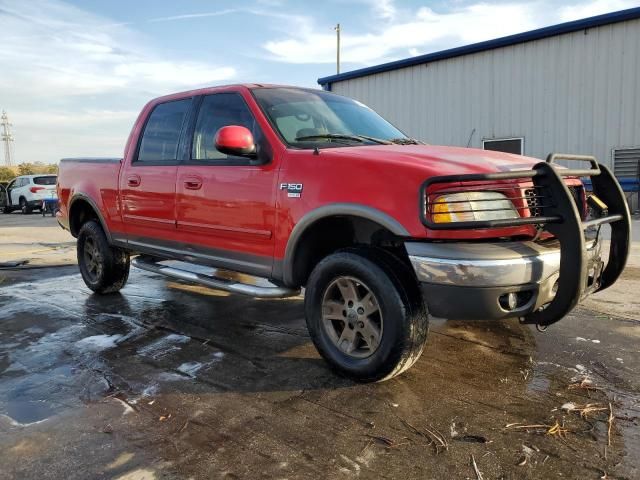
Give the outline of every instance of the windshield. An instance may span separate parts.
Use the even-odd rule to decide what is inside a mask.
[[[410,140],[400,131],[367,106],[352,99],[325,92],[290,88],[259,88],[252,91],[261,108],[286,142],[292,146],[303,148],[350,146],[361,144],[369,144],[399,142]]]

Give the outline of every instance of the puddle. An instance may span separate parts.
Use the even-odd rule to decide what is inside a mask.
[[[117,345],[118,341],[124,338],[122,334],[107,335],[103,334],[83,338],[75,343],[76,347],[81,350],[88,350],[94,352],[98,352],[113,348]]]
[[[144,398],[159,395],[162,382],[193,379],[224,358],[223,352],[211,352],[211,347],[204,347],[199,341],[185,349],[192,340],[190,336],[170,332],[158,337],[158,333],[152,326],[159,322],[166,322],[172,311],[161,306],[167,303],[158,292],[149,293],[148,288],[132,279],[133,286],[128,295],[94,296],[85,288],[78,274],[30,283],[0,287],[0,321],[2,325],[0,336],[0,415],[5,415],[13,426],[32,425],[83,405],[100,400],[107,394],[123,390]],[[125,358],[135,374],[125,376],[113,370],[112,358]],[[134,270],[133,276],[144,282],[148,277]],[[148,378],[155,378],[154,382],[149,385]]]
[[[177,370],[182,373],[191,377],[195,377],[196,373],[204,366],[202,363],[196,362],[189,362],[181,364],[177,368]]]
[[[474,323],[433,321],[425,354],[407,374],[382,384],[359,385],[334,375],[313,349],[305,332],[302,303],[204,295],[133,270],[131,280],[121,295],[92,296],[77,276],[35,282],[19,288],[0,286],[0,307],[11,305],[0,318],[0,414],[11,419],[14,435],[42,428],[52,439],[48,454],[71,455],[87,477],[103,476],[106,466],[118,465],[112,477],[153,464],[137,465],[144,454],[170,462],[173,475],[198,477],[203,471],[226,472],[245,479],[257,471],[274,478],[303,476],[313,478],[360,474],[361,478],[475,478],[469,460],[472,453],[485,478],[598,478],[606,468],[610,478],[638,478],[640,442],[638,424],[640,397],[633,378],[638,378],[637,337],[627,337],[601,319],[589,315],[573,316],[543,336],[515,322]],[[607,403],[611,401],[616,414],[611,445],[604,456],[607,434],[606,415],[601,412],[585,421],[576,412],[561,410],[562,404]],[[551,424],[557,420],[571,430],[563,440],[541,432],[505,430],[507,423]],[[445,433],[450,449],[437,455],[427,429]],[[569,384],[589,377],[602,391],[572,390]],[[63,477],[63,461],[47,464],[56,478]],[[0,461],[18,463],[8,449],[0,452]],[[66,428],[67,419],[78,424],[72,435]],[[136,458],[118,457],[135,450]],[[83,435],[83,445],[77,445],[78,431]],[[68,412],[63,425],[55,421]],[[524,455],[527,465],[517,466]]]
[[[180,351],[183,345],[189,342],[191,338],[187,336],[176,334],[170,334],[157,340],[150,344],[138,349],[138,354],[149,357],[156,360],[166,356],[174,352]]]
[[[54,408],[44,400],[39,401],[21,398],[18,399],[10,400],[5,404],[5,415],[15,422],[17,424],[26,425],[38,423],[51,417],[57,410]]]

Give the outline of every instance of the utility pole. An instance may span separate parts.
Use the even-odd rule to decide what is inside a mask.
[[[10,131],[11,123],[9,123],[7,113],[3,110],[0,119],[0,125],[2,128],[1,132],[0,137],[4,144],[5,148],[5,165],[9,167],[13,166],[12,155],[12,143],[14,140],[13,136]]]
[[[335,29],[337,37],[337,59],[336,57],[337,63],[336,62],[337,69],[337,74],[341,73],[340,72],[340,40],[341,28],[339,22],[334,29]]]

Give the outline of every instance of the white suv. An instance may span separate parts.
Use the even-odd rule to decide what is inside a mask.
[[[42,210],[44,201],[48,199],[57,200],[56,183],[57,175],[41,174],[43,175],[26,175],[18,177],[11,181],[7,187],[7,203],[4,208],[4,213],[9,213],[14,210],[20,209],[25,214],[31,213],[33,209],[38,209]]]

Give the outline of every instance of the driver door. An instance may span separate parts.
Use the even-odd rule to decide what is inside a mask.
[[[271,272],[274,243],[275,213],[275,197],[277,177],[275,162],[271,161],[271,149],[249,107],[241,95],[236,92],[224,92],[203,97],[198,112],[189,159],[178,167],[176,190],[177,214],[177,228],[179,233],[186,234],[194,254],[213,265],[259,276],[269,276]],[[220,128],[229,125],[245,125],[252,133],[258,149],[258,159],[227,155],[217,150],[214,144],[214,136]]]

